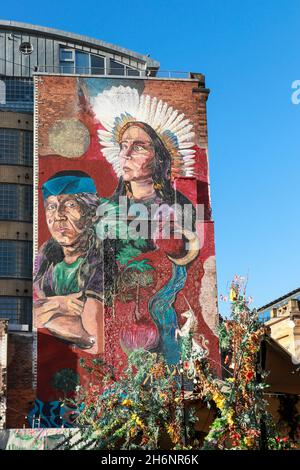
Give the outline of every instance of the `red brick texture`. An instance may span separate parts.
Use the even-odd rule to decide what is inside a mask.
[[[33,405],[35,398],[35,392],[32,387],[33,379],[32,368],[33,346],[33,336],[29,333],[9,333],[8,338],[8,350],[7,385],[7,417],[6,428],[21,428],[24,426],[28,427],[26,417]]]

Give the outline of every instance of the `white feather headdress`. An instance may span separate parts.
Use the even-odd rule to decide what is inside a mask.
[[[139,95],[138,91],[134,88],[121,86],[117,87],[113,87],[99,94],[91,100],[93,109],[97,118],[106,130],[99,130],[98,134],[103,154],[106,159],[113,167],[118,177],[121,175],[121,170],[119,160],[120,147],[118,138],[124,125],[130,122],[136,121],[145,123],[151,126],[158,135],[171,155],[172,167],[172,177],[179,176],[194,176],[194,172],[195,158],[193,125],[189,119],[185,119],[185,115],[181,114],[170,106],[165,102],[149,95]]]

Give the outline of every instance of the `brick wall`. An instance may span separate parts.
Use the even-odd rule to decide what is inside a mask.
[[[35,392],[32,387],[33,378],[32,373],[32,365],[33,335],[30,333],[21,333],[11,332],[8,336],[7,387],[7,419],[6,428],[21,428],[25,425],[28,426],[26,418],[25,418],[32,407],[35,397]]]
[[[178,80],[174,81],[170,80],[145,80],[145,86],[144,93],[172,104],[172,107],[180,112],[183,112],[193,122],[196,135],[199,140],[200,147],[205,148],[207,147],[207,122],[206,103],[208,95],[208,90],[202,87],[199,82],[195,81]]]
[[[6,396],[7,374],[7,320],[0,320],[0,429],[5,428],[6,422]]]

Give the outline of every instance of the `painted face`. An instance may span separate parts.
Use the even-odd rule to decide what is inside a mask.
[[[53,238],[62,246],[72,246],[84,231],[85,223],[85,219],[80,206],[73,195],[60,195],[56,196],[51,196],[47,198],[45,208],[46,218],[49,230]]]
[[[137,181],[146,179],[152,176],[154,167],[154,161],[155,153],[151,139],[147,133],[142,129],[136,126],[132,126],[124,132],[120,146],[120,161],[122,173],[124,181]]]

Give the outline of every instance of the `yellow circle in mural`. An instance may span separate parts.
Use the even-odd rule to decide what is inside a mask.
[[[87,150],[90,143],[90,136],[88,130],[84,124],[77,120],[65,120],[61,121],[57,121],[52,127],[49,132],[49,144],[53,152],[61,156],[68,158],[73,158],[82,156]]]

